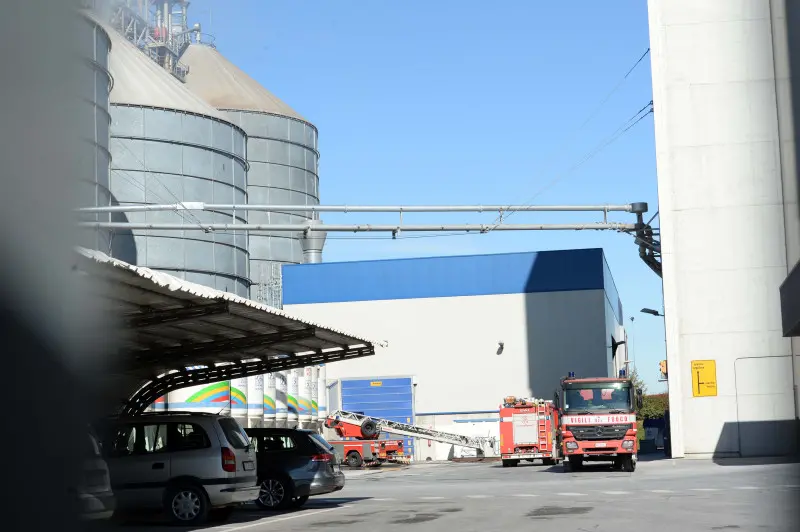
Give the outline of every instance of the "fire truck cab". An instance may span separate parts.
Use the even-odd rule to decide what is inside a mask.
[[[618,378],[576,378],[574,371],[562,380],[560,390],[554,398],[561,414],[560,419],[559,442],[564,459],[563,466],[565,471],[578,470],[587,461],[612,461],[616,469],[632,472],[636,469],[638,447],[636,410],[642,407],[642,389],[635,389],[631,379],[626,377],[625,371],[621,370]]]

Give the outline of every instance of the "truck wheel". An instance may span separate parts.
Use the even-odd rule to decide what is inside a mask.
[[[622,470],[626,472],[634,472],[636,468],[636,462],[631,454],[622,458],[621,462]]]
[[[350,451],[346,458],[348,466],[356,468],[362,466],[363,462],[362,456],[356,451]]]
[[[503,460],[502,461],[502,466],[505,467],[516,467],[520,461],[516,460],[505,459]]]
[[[378,435],[378,428],[376,422],[370,419],[367,419],[362,422],[361,427],[361,433],[364,438],[372,438]]]
[[[567,459],[565,459],[562,464],[563,472],[566,473],[571,473],[573,470],[573,466],[572,462]]]
[[[555,465],[556,461],[552,458],[544,458],[542,461],[544,466],[551,466]]]

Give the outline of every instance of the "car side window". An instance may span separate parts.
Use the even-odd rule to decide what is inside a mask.
[[[168,424],[168,438],[171,451],[185,451],[202,449],[210,447],[211,444],[206,432],[202,427],[193,423],[177,422],[172,422]]]
[[[166,451],[167,445],[167,424],[130,424],[118,427],[114,433],[111,448],[111,455],[117,457],[147,454]]]
[[[259,443],[257,448],[257,452],[278,452],[292,449],[296,446],[295,443],[291,437],[283,435],[270,435],[259,437]]]

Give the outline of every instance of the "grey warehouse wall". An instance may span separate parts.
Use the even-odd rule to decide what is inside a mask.
[[[179,111],[139,106],[112,104],[111,152],[113,156],[111,188],[115,201],[122,204],[172,203],[184,201],[243,204],[247,202],[245,133],[240,129],[217,119]],[[166,272],[180,278],[245,297],[249,296],[247,233],[238,231],[209,233],[194,231],[149,231],[117,232],[114,236],[112,246],[114,257],[135,264]],[[168,212],[129,213],[120,221],[178,223],[195,226],[199,223],[247,223],[246,212],[185,212]]]

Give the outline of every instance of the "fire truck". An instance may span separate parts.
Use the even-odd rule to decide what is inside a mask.
[[[620,370],[618,378],[577,378],[572,371],[561,382],[560,392],[555,396],[554,401],[560,412],[559,442],[565,471],[578,470],[586,461],[612,461],[615,468],[630,472],[636,471],[638,446],[636,410],[642,407],[642,390],[635,388],[630,378],[626,377],[625,370]]]
[[[346,423],[331,416],[326,418],[325,426],[335,431],[338,437],[346,439],[328,441],[334,448],[334,453],[340,463],[344,463],[352,467],[359,467],[365,464],[370,465],[388,462],[395,462],[404,460],[404,453],[403,440],[390,440],[386,439],[378,440],[379,432],[374,422],[360,424]]]
[[[329,441],[337,452],[341,449],[340,460],[351,465],[360,465],[371,460],[381,461],[381,453],[386,453],[385,461],[394,461],[402,459],[402,440],[379,440],[379,435],[383,432],[476,449],[479,455],[483,455],[492,449],[496,440],[490,437],[473,437],[439,431],[415,425],[367,416],[361,413],[338,410],[332,413],[325,419],[325,426],[336,431],[338,436],[355,438],[355,441]]]
[[[504,398],[500,410],[500,447],[502,467],[516,467],[522,459],[527,461],[542,460],[544,465],[555,465],[560,459],[560,455],[557,438],[558,420],[558,411],[554,402],[536,398],[526,399],[509,396]]]

